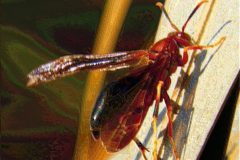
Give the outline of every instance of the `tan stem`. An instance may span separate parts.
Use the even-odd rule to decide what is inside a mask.
[[[102,72],[96,71],[89,73],[86,84],[85,92],[82,103],[80,111],[80,115],[78,132],[77,139],[75,147],[74,160],[88,160],[92,159],[97,160],[104,159],[106,153],[101,146],[95,142],[92,142],[92,136],[91,138],[89,123],[90,119],[90,115],[96,99],[102,87],[106,73]],[[130,0],[123,0],[119,1],[113,0],[107,0],[105,6],[101,19],[94,45],[92,53],[97,54],[103,54],[112,52],[115,46],[125,18],[130,5],[132,1]]]

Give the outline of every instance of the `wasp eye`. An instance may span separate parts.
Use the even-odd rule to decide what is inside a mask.
[[[92,133],[93,138],[96,140],[98,140],[100,137],[100,131],[96,130],[93,130]]]

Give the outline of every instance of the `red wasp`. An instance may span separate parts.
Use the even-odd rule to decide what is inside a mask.
[[[189,34],[184,32],[189,21],[194,14],[201,5],[207,1],[203,0],[196,6],[184,24],[181,31],[176,26],[171,20],[162,4],[159,1],[156,5],[160,7],[175,31],[168,34],[167,37],[157,42],[147,50],[141,50],[120,52],[104,55],[74,55],[64,56],[41,66],[32,71],[28,75],[28,81],[27,86],[34,86],[44,82],[51,81],[63,77],[74,74],[82,70],[94,70],[98,69],[110,71],[140,65],[142,61],[147,61],[145,65],[140,66],[127,75],[107,85],[101,92],[97,100],[91,116],[90,124],[93,137],[101,140],[107,151],[115,152],[120,150],[134,140],[142,153],[144,158],[147,159],[145,153],[146,147],[135,137],[140,128],[150,106],[156,101],[153,116],[154,145],[153,154],[154,159],[157,159],[157,131],[156,124],[160,102],[164,100],[167,107],[167,115],[169,119],[167,132],[173,149],[173,153],[176,159],[179,159],[173,139],[173,130],[171,112],[172,114],[172,107],[167,91],[171,83],[170,77],[176,70],[178,66],[182,67],[188,62],[188,50],[201,50],[207,48],[212,48],[221,43],[226,39],[224,37],[214,44],[206,46],[201,46],[194,43]],[[183,47],[183,52],[181,56],[179,49]]]

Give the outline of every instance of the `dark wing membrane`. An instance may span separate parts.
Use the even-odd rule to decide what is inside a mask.
[[[141,61],[141,60],[146,59],[148,60],[148,51],[144,50],[136,50],[138,51],[120,52],[103,55],[74,55],[64,56],[57,59],[48,63],[42,65],[32,71],[28,74],[28,81],[27,86],[32,86],[37,85],[41,83],[50,81],[70,75],[74,74],[82,70],[89,69],[114,70],[129,67],[133,65],[135,65]]]
[[[149,87],[152,81],[153,77],[149,75],[148,69],[139,70],[141,71],[129,75],[115,82],[113,82],[106,86],[106,87],[99,96],[91,117],[91,128],[93,135],[96,139],[101,138],[102,141],[107,150],[111,152],[115,152],[123,148],[131,142],[131,141],[136,135],[139,130],[148,110],[149,106],[146,105],[145,100],[146,95]]]

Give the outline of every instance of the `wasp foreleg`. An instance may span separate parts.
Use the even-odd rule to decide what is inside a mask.
[[[213,44],[204,46],[198,45],[189,46],[184,48],[183,56],[187,54],[188,50],[196,50],[201,49],[199,50],[210,48],[212,48],[223,43],[226,38],[227,37],[223,37],[215,43]],[[186,61],[188,60],[184,60],[184,57],[183,60],[184,61]]]

